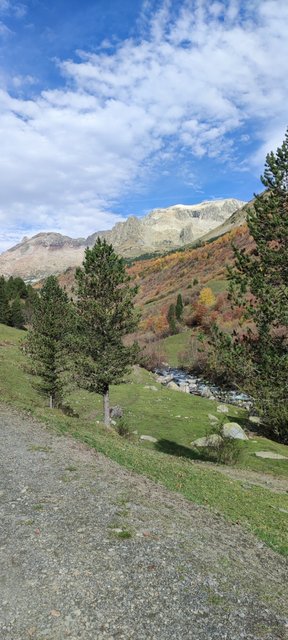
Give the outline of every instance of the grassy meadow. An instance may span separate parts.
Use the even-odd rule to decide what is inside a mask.
[[[111,388],[111,405],[119,404],[124,409],[125,421],[132,435],[128,439],[119,436],[116,432],[106,431],[102,422],[102,397],[76,390],[65,400],[76,412],[78,417],[69,417],[59,410],[49,410],[47,401],[36,392],[35,377],[29,373],[29,362],[19,347],[25,333],[0,324],[0,390],[2,401],[37,418],[59,434],[69,434],[101,452],[129,469],[146,476],[185,496],[186,498],[213,510],[235,524],[241,524],[277,551],[288,555],[287,523],[288,519],[288,502],[287,495],[258,486],[245,480],[245,471],[250,474],[256,471],[269,481],[272,477],[284,477],[288,475],[288,460],[266,460],[254,457],[255,451],[268,450],[288,456],[288,448],[253,434],[249,441],[241,443],[241,457],[235,468],[243,471],[243,479],[237,480],[219,473],[219,466],[198,453],[190,445],[196,438],[206,435],[210,428],[209,413],[221,418],[217,410],[217,402],[166,389],[156,382],[152,374],[137,367],[124,384]],[[247,426],[247,417],[244,410],[230,406],[224,421],[236,421],[243,426]],[[157,437],[157,443],[140,441],[140,434]],[[176,353],[178,342],[184,334],[175,335],[172,351]],[[167,349],[167,357],[171,360]]]

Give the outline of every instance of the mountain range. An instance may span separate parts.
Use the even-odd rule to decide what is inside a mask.
[[[19,276],[27,281],[34,282],[44,278],[51,274],[60,274],[68,268],[80,265],[83,260],[84,252],[86,247],[92,247],[98,237],[105,237],[113,246],[117,253],[125,257],[133,258],[148,253],[157,252],[161,253],[181,247],[203,238],[208,239],[213,235],[219,235],[245,221],[245,215],[242,211],[246,203],[236,199],[222,199],[224,200],[207,201],[194,205],[176,205],[166,208],[152,210],[149,214],[140,219],[135,216],[128,217],[126,221],[117,223],[111,230],[96,232],[86,238],[75,239],[53,232],[39,233],[31,238],[26,237],[18,244],[0,255],[0,273],[6,277],[13,276]],[[216,231],[222,227],[223,231]]]

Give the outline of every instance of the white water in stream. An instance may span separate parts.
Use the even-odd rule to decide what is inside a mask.
[[[253,402],[251,398],[247,394],[231,389],[222,388],[202,378],[192,374],[189,374],[183,370],[175,368],[158,368],[155,371],[164,384],[168,384],[169,381],[173,381],[179,386],[186,385],[192,395],[197,395],[227,403],[251,409]]]

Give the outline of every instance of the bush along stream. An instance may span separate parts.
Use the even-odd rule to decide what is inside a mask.
[[[176,384],[180,391],[192,394],[238,406],[251,410],[253,403],[252,398],[246,394],[233,389],[222,388],[212,383],[201,377],[191,374],[189,374],[183,370],[176,368],[158,368],[154,371],[158,376],[158,382],[170,388],[176,389]]]

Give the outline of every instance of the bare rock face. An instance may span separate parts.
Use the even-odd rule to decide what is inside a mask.
[[[0,273],[6,277],[13,276],[19,276],[30,282],[35,282],[52,274],[57,274],[63,272],[69,267],[73,267],[81,264],[84,254],[84,250],[86,245],[84,239],[73,239],[57,233],[40,233],[29,239],[24,238],[22,242],[0,255]]]
[[[125,257],[135,257],[145,253],[162,252],[183,246],[200,238],[223,223],[233,214],[244,206],[244,202],[233,199],[226,200],[208,201],[195,205],[177,205],[164,209],[155,209],[142,219],[131,215],[125,222],[118,222],[112,229],[107,231],[97,232],[86,238],[73,239],[58,233],[40,233],[30,238],[24,237],[20,243],[0,255],[0,273],[6,277],[13,276],[19,276],[30,282],[36,281],[46,277],[51,274],[59,274],[69,268],[82,264],[85,248],[93,246],[97,237],[105,237],[114,247],[117,252]]]

